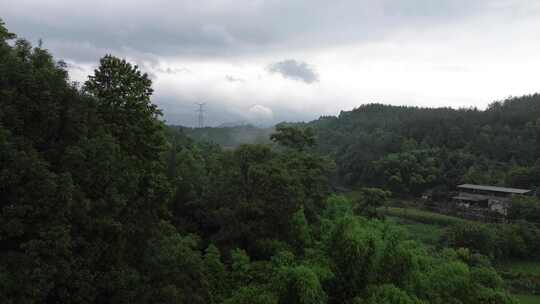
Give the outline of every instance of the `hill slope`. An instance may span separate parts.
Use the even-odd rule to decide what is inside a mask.
[[[340,177],[345,184],[365,183],[388,187],[397,192],[419,192],[438,185],[452,186],[459,182],[498,184],[525,187],[532,187],[540,185],[539,167],[535,165],[540,155],[540,94],[535,94],[492,103],[485,111],[474,109],[424,108],[370,104],[361,106],[351,111],[342,111],[338,117],[324,117],[306,124],[317,132],[320,152],[331,154],[335,157]]]

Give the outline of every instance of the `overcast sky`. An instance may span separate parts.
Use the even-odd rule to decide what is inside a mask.
[[[311,120],[323,115],[334,115],[366,103],[375,102],[400,105],[470,107],[483,108],[492,101],[540,91],[540,0],[303,0],[176,0],[172,1],[102,0],[83,1],[67,0],[1,0],[0,15],[11,31],[35,43],[40,37],[54,56],[69,63],[72,80],[84,81],[102,56],[108,53],[125,58],[138,65],[153,78],[155,93],[153,101],[163,109],[167,123],[196,125],[197,116],[195,102],[206,102],[206,124],[213,125],[230,122],[247,121],[264,124],[287,120]]]

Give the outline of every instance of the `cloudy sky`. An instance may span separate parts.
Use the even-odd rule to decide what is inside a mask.
[[[540,91],[540,1],[534,0],[275,0],[173,0],[169,1],[107,0],[78,1],[72,0],[1,0],[0,15],[11,31],[33,42],[41,38],[55,56],[69,63],[72,80],[83,81],[104,54],[111,53],[137,64],[153,78],[155,91],[154,100],[164,111],[166,121],[176,124],[196,125],[196,102],[206,102],[206,125],[244,121],[267,124],[285,120],[311,120],[323,115],[335,115],[365,103],[376,102],[401,105],[468,107],[474,106],[483,108],[492,101]]]

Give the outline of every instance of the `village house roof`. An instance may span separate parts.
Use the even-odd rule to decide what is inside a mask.
[[[460,189],[478,190],[496,192],[506,193],[519,194],[525,194],[531,192],[531,190],[525,189],[512,188],[502,187],[491,186],[481,185],[466,184],[463,184],[456,187]]]

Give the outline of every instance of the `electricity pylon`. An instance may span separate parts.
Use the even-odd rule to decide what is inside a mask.
[[[200,107],[195,111],[198,112],[198,128],[203,128],[204,126],[204,108],[203,108],[206,103],[194,103]]]

